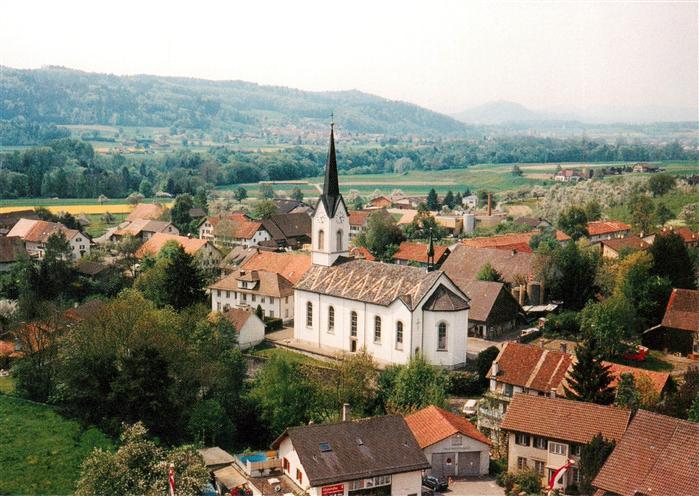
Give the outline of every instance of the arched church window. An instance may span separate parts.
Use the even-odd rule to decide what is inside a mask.
[[[322,229],[318,231],[318,239],[317,248],[321,250],[324,249],[324,244],[325,246],[324,239],[324,229],[323,231]]]
[[[445,351],[447,348],[447,324],[444,322],[440,322],[438,325],[438,340],[437,347],[438,351]]]
[[[335,310],[333,306],[329,306],[328,311],[328,333],[332,333],[334,332]]]
[[[343,251],[343,232],[342,230],[338,230],[336,234],[336,251],[341,252],[339,251]]]
[[[358,319],[357,314],[354,310],[351,313],[351,336],[353,337],[357,337]]]
[[[380,343],[381,341],[381,319],[379,316],[375,316],[374,323],[374,342],[376,343]]]
[[[307,302],[306,307],[306,326],[308,327],[312,327],[313,323],[313,306],[311,302]]]
[[[402,349],[403,341],[403,323],[399,320],[396,324],[396,348],[398,349]]]

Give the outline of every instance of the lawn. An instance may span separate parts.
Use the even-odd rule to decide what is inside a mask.
[[[327,362],[312,358],[305,355],[288,350],[274,347],[268,344],[262,344],[250,351],[251,354],[259,357],[270,358],[274,356],[282,357],[293,363],[310,365],[320,367],[326,368],[331,365]]]
[[[10,395],[14,393],[15,389],[15,383],[13,378],[9,376],[0,377],[0,393]]]
[[[121,214],[113,214],[114,221],[109,223],[105,223],[102,218],[102,215],[98,214],[91,214],[87,216],[91,223],[85,228],[85,233],[92,238],[98,237],[104,234],[108,228],[116,226],[125,220],[127,214],[123,213]]]
[[[615,360],[616,363],[629,366],[653,371],[664,372],[672,372],[674,368],[672,363],[666,360],[661,352],[653,350],[652,349],[644,361],[620,360],[622,359]]]
[[[2,473],[0,477],[0,494],[72,494],[79,476],[80,466],[84,458],[96,447],[112,449],[112,441],[101,432],[94,428],[83,430],[77,422],[63,418],[48,406],[30,403],[16,398],[0,395],[0,469]]]
[[[685,193],[676,190],[659,197],[653,198],[653,201],[656,206],[661,203],[665,204],[672,212],[675,216],[679,215],[683,207],[688,204],[699,203],[699,192]],[[625,222],[633,222],[633,218],[626,205],[619,205],[605,209],[605,213],[608,218],[618,220]]]

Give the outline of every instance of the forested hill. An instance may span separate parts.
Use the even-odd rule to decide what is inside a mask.
[[[389,136],[412,134],[421,136],[462,135],[467,129],[465,125],[449,117],[408,103],[389,100],[357,91],[312,92],[280,87],[266,86],[240,81],[221,81],[141,75],[133,76],[119,76],[85,72],[58,67],[24,70],[0,66],[0,120],[24,119],[40,124],[96,124],[118,126],[150,126],[240,132],[255,132],[288,125],[308,130],[325,128],[332,110],[347,132],[379,134]]]

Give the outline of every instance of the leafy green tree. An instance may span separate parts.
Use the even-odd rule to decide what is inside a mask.
[[[263,183],[259,185],[259,189],[260,197],[264,199],[272,199],[276,197],[273,187],[270,183]]]
[[[487,387],[488,383],[487,375],[491,368],[493,362],[499,354],[499,349],[495,346],[491,346],[478,353],[477,359],[477,370],[479,379],[483,387]]]
[[[154,194],[153,187],[152,183],[147,179],[143,179],[140,184],[139,187],[139,191],[145,198],[149,198],[153,197]]]
[[[656,223],[662,226],[666,224],[670,220],[674,218],[673,212],[669,209],[665,203],[659,202],[656,207],[655,212]]]
[[[205,188],[200,186],[197,190],[195,195],[193,199],[193,207],[201,208],[204,212],[208,214],[209,207],[208,204],[208,196]]]
[[[656,235],[654,243],[650,247],[649,252],[653,258],[652,273],[661,277],[667,277],[674,288],[695,289],[695,268],[686,246],[682,238],[675,233],[660,235]]]
[[[664,414],[684,419],[688,418],[690,410],[692,407],[699,392],[699,367],[691,366],[683,373],[677,390],[666,398],[661,409]]]
[[[542,330],[545,336],[550,337],[556,337],[571,338],[575,339],[579,336],[580,332],[579,312],[571,311],[563,311],[557,314],[550,314],[547,318]]]
[[[280,355],[273,355],[267,363],[258,371],[251,389],[250,396],[259,406],[260,418],[267,426],[270,433],[274,436],[281,434],[287,427],[305,424],[314,418],[316,404],[318,397],[315,387],[301,372],[299,364],[295,363]]]
[[[183,446],[167,451],[146,437],[148,432],[141,422],[125,428],[120,437],[120,445],[116,452],[95,449],[83,462],[76,490],[76,496],[87,496],[111,494],[164,494],[167,490],[169,463],[174,465],[177,494],[185,496],[198,496],[207,484],[209,475],[201,456],[193,446]]]
[[[567,383],[564,387],[566,397],[573,400],[590,402],[605,405],[613,404],[614,398],[614,390],[611,384],[613,379],[609,366],[604,366],[595,348],[595,344],[589,340],[576,347],[576,361],[567,377]]]
[[[77,273],[73,265],[72,258],[73,254],[71,246],[62,230],[50,235],[47,241],[43,259],[39,264],[38,279],[35,291],[42,299],[69,299],[72,295],[73,284],[77,277]]]
[[[240,186],[234,190],[234,198],[239,202],[241,202],[247,198],[248,196],[247,190],[244,187]]]
[[[535,234],[530,238],[529,245],[533,250],[537,251],[541,250],[546,252],[550,252],[558,248],[560,244],[557,239],[555,229],[550,228],[546,228],[539,233]]]
[[[521,177],[523,174],[523,172],[519,166],[515,164],[512,168],[511,173],[513,176],[517,177]]]
[[[332,379],[333,397],[333,406],[340,406],[346,403],[350,404],[353,410],[357,415],[362,417],[371,415],[376,402],[378,374],[377,365],[372,356],[364,350],[355,354],[343,356],[334,366],[335,374]]]
[[[438,196],[436,190],[433,188],[429,191],[426,202],[427,208],[431,211],[435,211],[439,210],[439,205]]]
[[[622,373],[616,387],[616,395],[615,404],[620,407],[635,411],[639,408],[641,399],[640,393],[636,387],[633,374],[629,373]]]
[[[559,228],[575,240],[589,235],[587,228],[588,220],[584,210],[582,208],[575,206],[571,206],[560,214],[558,222]]]
[[[298,187],[294,187],[290,196],[294,200],[301,202],[303,202],[304,198],[304,196],[302,190]]]
[[[391,215],[382,210],[378,210],[369,214],[366,230],[357,237],[356,242],[359,246],[363,246],[375,257],[380,260],[385,261],[391,260],[393,255],[404,238],[403,233]]]
[[[365,202],[365,199],[359,195],[356,195],[351,201],[352,208],[355,210],[362,210],[364,206]]]
[[[266,219],[277,213],[277,206],[272,200],[266,199],[264,200],[259,200],[254,203],[252,212],[251,216],[256,219]]]
[[[503,282],[503,278],[501,273],[494,268],[488,261],[479,270],[476,276],[476,280],[482,281]]]
[[[592,482],[599,472],[604,463],[615,448],[615,444],[613,440],[608,440],[603,437],[601,433],[597,433],[587,444],[581,446],[580,460],[579,463],[580,483],[579,490],[581,494],[592,494],[595,489],[592,485]]]
[[[658,173],[651,176],[648,181],[648,189],[652,192],[653,196],[661,196],[665,194],[674,188],[676,184],[676,178],[670,174],[666,173]]]
[[[453,209],[455,205],[455,200],[453,192],[450,189],[446,194],[443,200],[443,206],[445,206],[449,208],[449,209]]]
[[[213,399],[207,399],[195,403],[188,413],[187,429],[191,438],[204,445],[216,445],[218,439],[230,433],[232,425],[226,412],[219,402]]]
[[[589,303],[582,311],[580,316],[581,328],[584,337],[595,342],[597,349],[603,359],[610,359],[619,356],[628,351],[630,344],[637,339],[633,329],[635,315],[634,308],[623,295],[614,295],[605,300],[595,303]]]
[[[636,193],[630,199],[628,203],[628,207],[632,220],[632,224],[636,230],[647,233],[653,230],[654,224],[655,216],[654,218],[655,205],[650,197],[644,194]]]
[[[448,380],[443,371],[437,370],[426,362],[420,355],[411,358],[407,365],[401,367],[396,375],[393,389],[388,400],[388,410],[395,413],[406,414],[420,409],[429,405],[443,406],[445,405]]]
[[[552,300],[561,300],[566,309],[577,310],[581,309],[587,301],[594,297],[597,289],[596,284],[596,274],[600,261],[599,253],[595,250],[587,250],[570,241],[564,246],[558,246],[553,251],[540,246],[538,260],[539,271]]]
[[[188,194],[182,194],[176,196],[171,212],[171,218],[174,225],[179,229],[181,233],[185,233],[189,232],[192,221],[190,210],[193,208],[194,204],[192,196]]]
[[[602,214],[602,209],[601,205],[594,199],[589,201],[585,204],[584,209],[585,215],[588,221],[588,222],[601,220]]]
[[[688,420],[699,423],[699,392],[697,392],[697,394],[688,412]]]

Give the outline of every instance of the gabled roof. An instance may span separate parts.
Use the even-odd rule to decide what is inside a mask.
[[[214,225],[213,231],[214,237],[219,237],[239,239],[251,239],[259,230],[263,229],[262,222],[252,221],[239,217],[231,216],[227,218],[221,219]]]
[[[513,285],[521,276],[529,281],[536,280],[537,272],[537,254],[491,248],[474,248],[461,245],[456,245],[452,250],[441,268],[462,290],[470,281],[475,280],[479,271],[486,263],[490,263],[492,267],[502,274],[504,280]]]
[[[461,241],[464,246],[475,248],[495,248],[508,250],[515,248],[522,248],[527,247],[527,251],[533,251],[528,247],[530,241],[533,236],[542,233],[538,229],[523,233],[513,233],[487,237],[468,238]],[[562,231],[556,230],[555,235],[557,241],[562,242],[571,241],[570,237]]]
[[[632,227],[628,224],[618,221],[608,220],[610,221],[592,221],[587,224],[587,229],[590,236],[609,234],[619,232],[630,231]]]
[[[534,435],[582,444],[588,443],[596,434],[600,433],[607,439],[619,441],[627,427],[631,415],[631,411],[613,406],[605,406],[585,402],[520,393],[516,393],[509,405],[501,425],[501,429],[526,433]]]
[[[559,395],[563,393],[562,384],[573,361],[573,357],[566,353],[544,349],[536,346],[511,342],[507,342],[504,346],[495,360],[497,364],[498,372],[496,377],[492,377],[492,368],[488,374],[488,378],[494,378],[500,382],[534,390],[546,394],[555,389]]]
[[[163,233],[156,233],[146,241],[136,252],[136,257],[141,258],[147,255],[157,255],[159,252],[168,241],[173,241],[182,246],[187,253],[191,255],[196,255],[205,245],[210,244],[207,240]],[[213,246],[211,247],[216,250]]]
[[[673,289],[669,299],[661,325],[664,327],[695,332],[699,332],[699,290],[679,289]]]
[[[657,234],[664,235],[674,233],[681,237],[685,243],[694,243],[699,242],[699,232],[694,232],[689,228],[684,226],[678,227],[664,228]]]
[[[423,307],[424,310],[437,312],[442,311],[461,311],[469,308],[469,303],[466,299],[458,295],[444,285],[440,285],[430,296]]]
[[[421,449],[432,445],[450,437],[455,434],[459,434],[473,439],[489,446],[493,443],[465,418],[435,406],[432,405],[406,416],[405,420]]]
[[[608,366],[613,379],[609,386],[616,387],[621,374],[628,373],[632,374],[637,381],[643,374],[649,378],[655,391],[659,394],[662,392],[666,385],[670,375],[669,373],[648,370],[604,361],[601,363],[605,366]]]
[[[465,284],[462,289],[470,298],[470,303],[469,320],[481,322],[486,322],[492,317],[502,317],[502,321],[509,320],[514,316],[525,313],[517,301],[501,282],[473,280]],[[493,319],[497,322],[497,318]]]
[[[241,267],[247,270],[267,271],[279,274],[288,280],[294,285],[301,279],[311,266],[311,255],[304,253],[285,253],[260,251],[249,258],[242,263]]]
[[[686,496],[699,494],[699,423],[673,418],[640,409],[593,481],[593,485],[598,488],[620,496]]]
[[[106,270],[109,269],[109,265],[98,262],[86,260],[87,259],[81,259],[76,262],[75,267],[78,272],[84,275],[92,276],[97,275]]]
[[[70,320],[75,322],[79,322],[100,316],[104,310],[106,305],[104,301],[97,299],[93,299],[69,309],[65,313],[65,317]]]
[[[644,250],[648,249],[650,245],[640,237],[636,236],[629,236],[622,238],[613,238],[600,241],[601,244],[606,246],[618,253],[623,249],[634,250]]]
[[[222,278],[208,287],[212,289],[247,292],[278,298],[293,295],[293,284],[282,276],[276,273],[260,270],[251,271],[249,270],[238,270]],[[238,287],[238,280],[251,281],[259,281],[255,288],[242,289]]]
[[[236,308],[231,308],[221,313],[221,315],[233,325],[237,332],[239,332],[253,315],[252,312],[244,309]]]
[[[272,201],[274,202],[277,208],[277,212],[280,214],[290,213],[294,210],[300,207],[310,210],[310,206],[303,202],[291,199],[278,198],[274,198]]]
[[[294,238],[307,236],[310,240],[312,223],[311,217],[306,212],[297,213],[275,214],[262,221],[262,225],[270,234],[275,241],[283,241],[289,244],[294,244]]]
[[[315,424],[288,428],[271,446],[276,450],[284,439],[289,438],[311,485],[315,487],[330,484],[372,477],[426,469],[430,466],[404,419],[399,416],[388,415],[363,419],[325,424]],[[321,451],[320,444],[328,444]]]
[[[164,221],[144,219],[137,219],[132,221],[125,226],[115,231],[113,235],[120,236],[126,236],[124,235],[136,236],[143,232],[150,232],[154,233],[163,232],[170,226],[172,225],[170,222]]]
[[[440,271],[427,272],[421,268],[340,257],[333,266],[312,265],[296,286],[296,289],[386,306],[400,298],[412,311],[444,273]]]
[[[165,207],[158,203],[147,204],[141,203],[136,206],[126,218],[127,221],[133,221],[141,219],[152,220],[157,220],[162,216],[165,210]]]
[[[366,226],[367,221],[369,217],[373,211],[369,210],[353,210],[349,212],[349,222],[351,226],[357,226],[362,227]]]
[[[235,245],[227,255],[222,260],[219,265],[220,268],[226,270],[230,270],[241,265],[246,261],[259,252],[258,247],[251,247],[247,248],[240,245]]]
[[[62,224],[40,220],[28,219],[23,218],[17,222],[7,235],[7,237],[18,237],[22,239],[26,242],[43,243],[47,242],[48,238],[61,230],[69,241],[81,232],[68,228]]]
[[[398,260],[410,261],[427,264],[428,262],[428,258],[427,254],[428,248],[428,244],[407,242],[402,242],[399,246],[399,248],[393,256],[393,259]],[[449,253],[449,249],[447,246],[439,245],[434,245],[434,258],[435,262],[439,262],[443,257]]]

